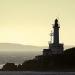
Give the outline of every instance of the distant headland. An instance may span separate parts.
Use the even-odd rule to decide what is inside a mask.
[[[75,71],[75,47],[68,49],[64,50],[64,44],[60,43],[59,38],[59,31],[60,25],[59,27],[58,19],[55,19],[53,26],[53,33],[52,31],[50,35],[51,37],[51,42],[50,40],[48,49],[43,49],[43,54],[41,55],[35,56],[35,58],[34,59],[25,61],[21,64],[15,65],[17,64],[11,63],[7,63],[4,65],[3,66],[1,70],[2,71]]]

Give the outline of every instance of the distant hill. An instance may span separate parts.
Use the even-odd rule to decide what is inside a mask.
[[[26,45],[19,44],[11,43],[0,43],[0,52],[6,51],[13,52],[11,51],[15,52],[13,51],[17,52],[16,51],[20,52],[24,51],[27,52],[31,52],[32,51],[37,52],[41,51],[46,48],[48,48],[48,46],[38,46]],[[72,48],[73,46],[66,45],[64,49]]]
[[[32,46],[30,45],[25,45],[10,43],[0,43],[0,64],[3,64],[7,62],[12,62],[17,63],[15,64],[21,63],[25,60],[33,59],[36,55],[41,55],[42,54],[42,50],[47,47]]]
[[[13,51],[22,51],[20,52],[25,51],[40,51],[41,50],[42,52],[41,48],[42,50],[42,47],[29,45],[25,45],[12,43],[0,43],[0,51],[10,51],[8,52]],[[43,48],[45,48],[44,46]]]

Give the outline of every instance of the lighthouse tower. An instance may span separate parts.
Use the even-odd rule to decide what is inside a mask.
[[[49,48],[48,49],[44,49],[43,52],[44,57],[45,56],[48,55],[61,54],[63,53],[64,48],[62,43],[59,43],[59,29],[60,27],[58,23],[58,19],[55,19],[53,26],[53,42],[50,42],[49,44]],[[51,34],[51,36],[52,36],[52,35]]]
[[[54,29],[54,36],[53,43],[55,44],[59,44],[59,27],[60,29],[58,22],[57,18],[56,20],[55,18],[55,23],[53,27]]]

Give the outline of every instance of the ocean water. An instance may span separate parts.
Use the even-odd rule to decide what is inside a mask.
[[[1,70],[0,75],[75,75],[75,72],[34,72],[28,71],[18,72],[20,71],[14,72],[9,71],[11,72],[2,72]]]

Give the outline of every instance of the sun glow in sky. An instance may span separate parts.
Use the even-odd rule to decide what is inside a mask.
[[[52,29],[52,24],[54,23],[54,19],[58,17],[61,28],[60,29],[60,42],[61,42],[67,45],[75,45],[75,0],[0,0],[0,42],[3,43],[17,43],[21,44],[30,45],[43,46],[48,45],[48,41],[50,41],[50,35],[49,37],[50,32]]]

